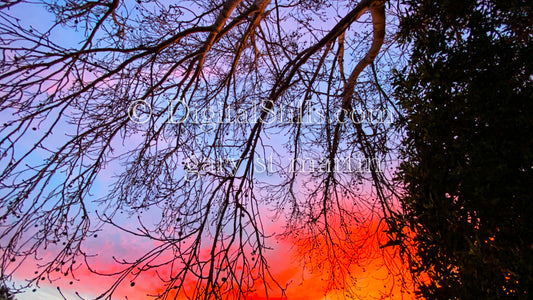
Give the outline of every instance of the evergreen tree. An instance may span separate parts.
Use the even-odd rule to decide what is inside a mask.
[[[532,3],[525,1],[429,1],[409,0],[407,17],[403,17],[400,36],[413,50],[410,69],[400,73],[396,78],[397,96],[407,115],[403,124],[406,134],[403,152],[405,160],[398,176],[405,185],[405,194],[401,200],[405,213],[400,219],[415,232],[418,258],[411,263],[415,274],[428,274],[431,280],[421,284],[420,291],[427,299],[482,299],[527,298],[533,285],[533,227],[530,218],[533,214],[533,123],[531,119],[533,111],[533,74],[532,52],[533,31]]]

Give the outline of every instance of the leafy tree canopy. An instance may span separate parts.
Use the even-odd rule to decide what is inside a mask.
[[[401,218],[416,234],[418,260],[413,265],[414,272],[419,274],[428,273],[432,280],[422,284],[421,294],[429,299],[483,299],[527,297],[533,285],[533,226],[530,219],[533,214],[533,142],[531,138],[533,105],[533,30],[532,4],[526,1],[407,1],[408,12],[402,23],[400,37],[414,49],[409,70],[396,76],[397,96],[407,115],[403,124],[406,132],[403,152],[405,160],[401,167],[400,178],[405,183],[406,193],[401,201],[406,213]]]

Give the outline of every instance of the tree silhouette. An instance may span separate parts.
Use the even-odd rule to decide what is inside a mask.
[[[391,185],[387,166],[394,160],[395,137],[390,124],[397,112],[379,71],[402,63],[401,53],[385,37],[386,5],[391,17],[391,30],[399,8],[381,1],[245,1],[241,0],[180,2],[176,4],[140,0],[136,3],[97,0],[44,3],[56,20],[46,29],[34,28],[9,15],[10,10],[34,6],[18,0],[2,3],[0,32],[2,56],[0,83],[0,110],[4,119],[0,143],[2,200],[0,204],[1,277],[9,279],[27,257],[38,257],[39,265],[29,284],[52,280],[55,274],[74,274],[81,259],[93,273],[100,274],[87,259],[94,253],[84,244],[100,230],[112,226],[132,236],[155,242],[153,249],[130,262],[116,257],[115,282],[100,297],[109,298],[121,284],[134,284],[136,278],[163,269],[171,270],[169,274],[157,273],[164,290],[153,294],[162,298],[183,295],[193,299],[246,297],[263,284],[264,293],[286,290],[273,279],[265,253],[270,241],[263,223],[272,213],[285,222],[285,234],[300,238],[308,254],[325,254],[331,282],[341,288],[343,276],[358,259],[356,249],[348,255],[338,255],[340,244],[357,249],[349,228],[370,215],[385,219],[395,211],[391,205],[395,187]],[[104,170],[121,166],[106,195],[95,199],[96,182]],[[78,42],[61,37],[75,29],[83,36]],[[124,225],[122,213],[137,221],[137,226]],[[154,221],[154,210],[161,216]]]
[[[533,95],[531,54],[532,30],[532,5],[523,1],[465,1],[458,3],[435,1],[408,1],[408,13],[402,20],[401,37],[413,45],[412,68],[397,77],[397,96],[406,111],[405,126],[407,134],[403,151],[405,158],[399,178],[407,185],[401,201],[406,213],[398,218],[400,226],[395,228],[400,237],[405,228],[415,233],[417,255],[412,257],[411,265],[416,276],[425,273],[431,277],[431,281],[421,282],[421,294],[429,299],[526,299],[531,292],[533,251],[532,226],[528,218],[532,213],[532,141],[530,137],[532,123],[528,116],[533,112],[531,101]]]
[[[0,285],[0,299],[3,300],[13,300],[14,298],[12,294],[11,294],[9,290],[6,286],[2,285],[1,287]]]

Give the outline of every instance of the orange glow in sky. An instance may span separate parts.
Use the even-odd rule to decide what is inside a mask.
[[[337,221],[332,218],[330,231],[332,243],[328,243],[326,235],[313,238],[300,234],[283,238],[273,239],[270,245],[273,249],[265,253],[272,274],[279,285],[285,289],[285,295],[282,295],[279,288],[274,282],[267,280],[269,299],[308,300],[337,299],[414,299],[414,287],[407,268],[399,256],[398,249],[393,246],[380,247],[386,243],[385,225],[377,221],[368,221],[361,223],[352,222],[349,226],[346,236],[342,235]],[[112,259],[113,254],[120,260],[120,253],[129,257],[140,257],[150,245],[134,242],[124,235],[112,236],[98,247],[99,255],[89,260],[95,271],[106,273],[120,270],[117,262]],[[76,291],[84,298],[94,298],[111,286],[117,277],[97,276],[88,270],[80,263],[74,272],[74,280],[71,276],[59,278],[49,286],[53,287],[60,286],[63,293],[73,295]],[[143,273],[137,278],[129,277],[124,280],[115,292],[116,299],[146,299],[146,295],[156,296],[165,290],[160,278],[169,278],[169,272],[163,267],[156,272],[152,269]],[[265,300],[265,282],[255,281],[255,292],[250,293],[248,300]],[[185,290],[192,290],[197,283],[189,280],[185,285]],[[184,296],[180,295],[175,299],[188,299]],[[273,227],[278,227],[280,233],[279,223],[274,223]],[[62,299],[48,297],[44,299]],[[173,295],[167,299],[174,299]]]
[[[396,247],[379,248],[386,242],[382,227],[379,231],[378,222],[372,222],[359,227],[359,232],[354,230],[354,235],[358,235],[359,241],[365,240],[362,248],[351,247],[347,245],[339,244],[337,251],[339,262],[345,262],[345,258],[352,256],[352,265],[337,269],[349,269],[349,272],[340,273],[332,278],[329,263],[323,261],[324,257],[313,257],[304,266],[302,254],[310,252],[305,245],[305,239],[293,240],[288,239],[278,240],[273,250],[266,254],[274,277],[281,286],[286,288],[284,298],[272,282],[266,282],[273,288],[269,291],[270,299],[310,300],[335,299],[414,299],[414,288],[407,269],[398,255]],[[145,273],[141,278],[136,279],[134,287],[128,286],[128,281],[116,291],[122,298],[126,296],[130,299],[144,299],[139,295],[154,294],[162,292],[162,287],[155,273]],[[264,286],[262,282],[257,282],[257,291],[249,296],[249,300],[264,300]],[[83,276],[79,283],[82,289],[86,282],[94,282],[95,276],[88,273]],[[104,278],[97,278],[98,286],[110,285],[111,280]],[[311,254],[329,251],[326,249],[315,249]],[[346,252],[343,259],[339,252]],[[188,283],[194,287],[195,282]],[[177,299],[187,299],[181,296]],[[166,275],[163,271],[160,275]]]

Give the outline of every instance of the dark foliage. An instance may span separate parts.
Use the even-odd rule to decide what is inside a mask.
[[[0,285],[0,300],[13,300],[15,299],[7,287],[2,285],[1,287]]]
[[[420,294],[429,299],[480,299],[527,298],[533,285],[533,226],[530,218],[533,214],[533,123],[531,119],[533,111],[533,71],[532,56],[533,29],[532,3],[523,1],[423,1],[408,1],[408,14],[403,20],[400,36],[405,43],[413,47],[412,69],[396,77],[397,95],[407,114],[405,127],[404,159],[399,176],[406,188],[402,203],[406,214],[398,220],[416,233],[418,258],[411,265],[416,274],[428,274],[432,280],[420,284]]]

